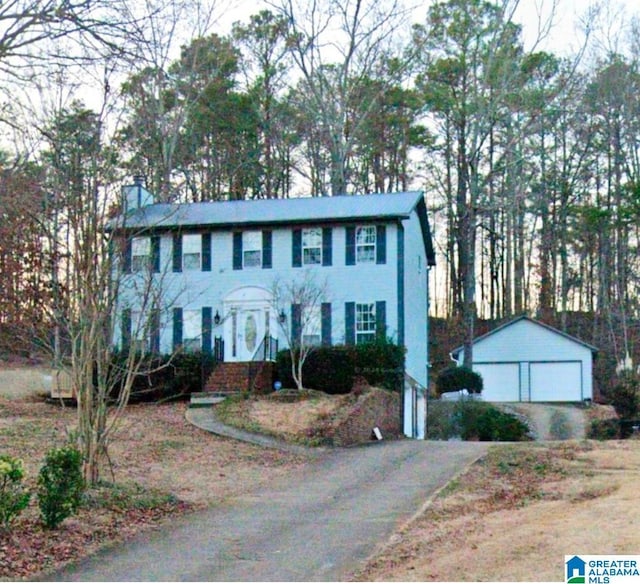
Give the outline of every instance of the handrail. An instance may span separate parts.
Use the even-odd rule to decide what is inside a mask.
[[[252,362],[271,361],[275,361],[278,350],[278,339],[275,338],[269,335],[265,335],[260,344],[257,348],[251,360]]]

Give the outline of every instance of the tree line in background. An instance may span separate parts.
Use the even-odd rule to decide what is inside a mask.
[[[427,5],[417,17],[392,0],[328,0],[298,3],[283,0],[233,25],[228,33],[212,32],[221,7],[197,0],[85,1],[15,0],[0,6],[0,73],[3,79],[0,120],[5,128],[0,167],[0,316],[6,349],[15,348],[16,338],[46,338],[61,315],[74,316],[74,296],[82,283],[74,274],[73,245],[83,233],[85,213],[99,213],[102,221],[117,211],[118,188],[139,173],[161,200],[179,202],[357,194],[424,188],[440,263],[433,274],[432,313],[459,323],[466,344],[478,331],[477,318],[498,321],[527,311],[566,330],[571,312],[595,315],[587,341],[606,344],[618,359],[633,350],[638,313],[640,198],[640,46],[633,34],[615,50],[601,49],[587,62],[525,47],[522,28],[512,20],[517,1],[450,0]],[[639,30],[636,22],[625,22],[630,32]]]

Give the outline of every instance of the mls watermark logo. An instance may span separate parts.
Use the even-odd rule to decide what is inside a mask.
[[[623,584],[640,581],[640,556],[624,555],[594,555],[570,556],[566,555],[565,560],[565,584]]]
[[[566,563],[566,584],[585,584],[585,572],[586,562],[578,556],[572,556]]]

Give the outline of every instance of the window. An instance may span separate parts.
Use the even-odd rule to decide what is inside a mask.
[[[131,244],[131,268],[133,272],[136,272],[148,270],[150,266],[151,254],[151,241],[149,237],[133,237]]]
[[[303,346],[319,346],[321,343],[321,309],[320,305],[303,308],[303,320],[302,343]]]
[[[202,331],[201,320],[202,310],[193,310],[183,310],[183,347],[186,352],[196,352],[201,350],[201,337]]]
[[[356,228],[356,263],[376,263],[376,226],[360,226]]]
[[[131,332],[130,336],[131,348],[144,353],[149,351],[150,346],[149,341],[149,323],[144,314],[140,311],[131,311]]]
[[[182,246],[183,258],[183,271],[194,270],[201,270],[201,264],[202,239],[200,234],[187,234],[183,236]]]
[[[320,228],[302,229],[302,261],[303,265],[320,265],[322,262],[322,229]]]
[[[258,268],[262,267],[262,231],[247,231],[242,233],[242,245],[243,267],[248,268],[256,267]]]
[[[375,303],[370,303],[362,304],[356,303],[355,308],[355,337],[356,344],[360,344],[375,341],[376,335],[376,318]]]

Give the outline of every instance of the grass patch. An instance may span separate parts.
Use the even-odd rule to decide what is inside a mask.
[[[146,488],[136,483],[121,484],[111,483],[103,481],[95,487],[85,492],[83,499],[83,507],[90,509],[108,509],[122,511],[133,509],[141,510],[154,509],[168,505],[176,505],[179,501],[175,495],[158,490]]]

